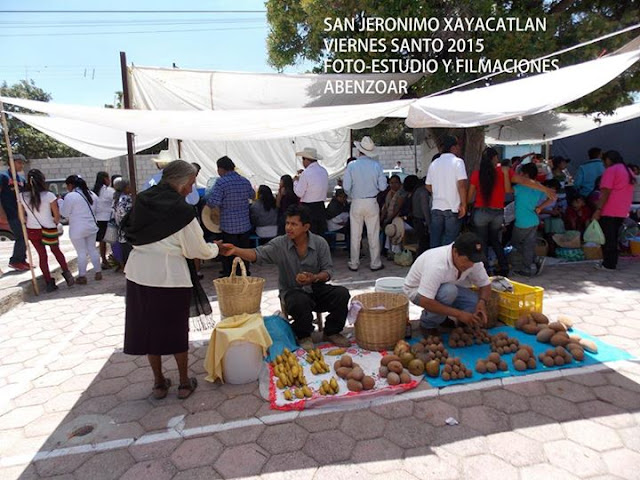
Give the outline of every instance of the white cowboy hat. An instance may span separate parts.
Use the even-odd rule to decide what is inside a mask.
[[[375,144],[369,136],[364,136],[360,142],[354,142],[355,147],[362,153],[365,155],[372,155],[375,151],[376,147]]]
[[[152,158],[152,160],[156,163],[169,163],[173,161],[174,159],[171,155],[169,151],[170,150],[161,150],[158,155],[157,157]]]
[[[206,229],[213,233],[221,233],[220,224],[220,211],[218,207],[211,207],[207,205],[203,209],[201,215],[201,219],[203,224]]]
[[[405,233],[404,221],[399,217],[395,217],[392,222],[385,227],[385,234],[389,239],[392,244],[396,245],[400,245],[404,237]]]
[[[304,158],[312,159],[316,160],[320,160],[324,159],[318,154],[316,148],[306,147],[301,151],[300,152],[296,152],[296,156],[300,156]]]

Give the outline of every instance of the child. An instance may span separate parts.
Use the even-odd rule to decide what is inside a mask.
[[[513,255],[512,260],[514,273],[528,277],[539,274],[542,270],[545,257],[538,259],[535,264],[537,270],[533,273],[531,267],[534,260],[534,256],[537,232],[540,221],[538,215],[544,208],[554,201],[550,198],[545,199],[545,194],[526,186],[518,184],[514,186],[515,200],[515,224],[512,239],[512,244],[517,255]],[[535,164],[530,163],[522,166],[521,171],[523,176],[535,179],[538,174],[538,170]]]
[[[571,206],[566,211],[564,219],[565,226],[567,230],[576,230],[583,234],[587,226],[587,222],[591,219],[593,212],[590,207],[586,203],[584,196],[576,196],[571,202]]]

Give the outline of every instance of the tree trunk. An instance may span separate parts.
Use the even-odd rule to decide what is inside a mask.
[[[429,129],[440,145],[445,136],[452,135],[457,137],[461,150],[461,156],[465,162],[468,174],[478,168],[481,157],[485,144],[485,136],[484,127],[476,127],[463,129],[445,128],[435,128]]]

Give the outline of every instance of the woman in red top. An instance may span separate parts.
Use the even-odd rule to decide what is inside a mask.
[[[512,192],[512,183],[519,183],[544,192],[551,192],[547,188],[535,181],[516,174],[509,167],[500,167],[498,153],[494,148],[488,147],[483,151],[479,170],[472,172],[467,200],[468,204],[474,203],[474,208],[472,216],[472,223],[477,234],[482,241],[485,249],[485,257],[489,246],[494,250],[498,260],[498,275],[507,276],[509,272],[509,265],[500,240],[504,216],[505,193]]]

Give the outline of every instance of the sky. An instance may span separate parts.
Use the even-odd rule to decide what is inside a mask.
[[[180,68],[231,71],[274,72],[267,62],[266,41],[268,30],[264,0],[108,0],[0,0],[0,40],[5,54],[0,63],[0,82],[5,81],[10,85],[26,78],[34,80],[36,85],[51,94],[53,102],[99,106],[114,103],[114,93],[121,90],[120,51],[126,52],[127,63],[142,66],[171,67],[174,63]],[[10,13],[16,10],[109,10],[143,10],[149,13]],[[159,13],[158,10],[211,10],[236,11],[236,13]],[[302,65],[285,70],[292,73],[304,72],[309,66]],[[237,13],[237,11],[250,11],[258,13]]]

